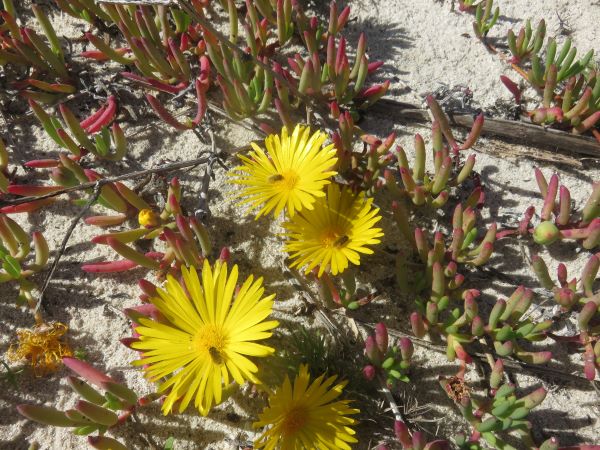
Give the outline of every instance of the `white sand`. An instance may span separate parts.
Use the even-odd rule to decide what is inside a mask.
[[[467,85],[473,92],[475,103],[489,108],[499,98],[511,98],[498,77],[503,73],[516,77],[472,35],[472,15],[450,12],[450,2],[391,0],[383,2],[369,0],[354,3],[349,35],[355,37],[361,30],[367,33],[371,59],[386,60],[381,77],[394,79],[391,95],[403,101],[421,102],[421,95],[443,85]],[[128,322],[118,310],[138,304],[136,280],[146,274],[141,269],[113,276],[97,276],[80,272],[80,262],[114,258],[112,249],[88,243],[100,230],[80,223],[77,227],[45,298],[44,311],[47,320],[57,320],[69,324],[72,347],[86,351],[89,361],[121,380],[141,394],[153,392],[153,387],[129,363],[137,356],[117,341],[130,334]],[[282,252],[276,226],[244,216],[225,199],[230,188],[225,183],[222,169],[211,187],[213,216],[208,225],[216,247],[231,246],[233,261],[240,265],[242,275],[264,275],[267,291],[278,293],[278,316],[289,331],[299,326],[322,327],[317,320],[281,313],[294,310],[301,302],[281,271]],[[115,436],[132,448],[161,448],[168,436],[175,436],[177,449],[235,449],[238,441],[252,440],[256,435],[250,427],[263,403],[238,394],[203,419],[191,410],[182,415],[162,417],[157,407],[141,410],[137,422],[119,428]],[[41,427],[20,417],[13,408],[16,403],[42,403],[68,409],[76,399],[62,379],[67,370],[39,380],[26,373],[18,377],[18,390],[0,380],[0,448],[17,449],[36,441],[45,449],[85,448],[85,438],[72,435],[68,429]],[[589,386],[518,374],[517,380],[524,393],[542,384],[551,391],[542,405],[531,414],[537,440],[558,435],[562,445],[598,440],[598,398]],[[483,215],[512,226],[530,203],[542,207],[533,174],[534,162],[520,158],[490,157],[489,152],[500,153],[507,144],[482,138],[478,145],[476,170],[481,174],[489,198]],[[597,20],[600,16],[600,5],[587,0],[547,1],[542,7],[525,0],[501,1],[502,17],[489,37],[504,37],[507,29],[528,17],[546,19],[549,36],[559,32],[558,14],[569,25],[575,43],[582,53],[600,42]],[[438,385],[436,376],[455,374],[457,365],[448,363],[444,355],[417,346],[413,376],[417,382],[400,388],[421,404],[431,403],[431,409],[421,414],[424,419],[439,420],[439,425],[418,422],[428,431],[449,438],[458,429],[468,430],[464,421]],[[127,135],[142,131],[130,140],[131,149],[125,161],[113,173],[121,173],[171,160],[190,159],[207,148],[191,133],[177,135],[165,126],[156,127],[154,121],[144,121],[138,126],[127,126]],[[364,261],[368,272],[364,277],[384,298],[361,312],[358,317],[371,321],[384,320],[390,325],[408,332],[408,314],[413,310],[412,299],[399,296],[389,278],[394,256],[385,249],[396,246],[391,232],[377,255]],[[51,249],[57,249],[77,208],[63,200],[35,215],[17,215],[20,224],[31,230],[43,230]],[[33,118],[18,126],[13,135],[19,146],[11,157],[14,164],[58,152]],[[13,306],[16,292],[11,285],[0,287],[1,339],[0,352],[4,353],[17,328],[32,324],[28,313]],[[585,160],[585,170],[564,172],[560,167],[548,166],[543,169],[547,176],[558,170],[562,182],[569,188],[577,207],[581,207],[591,191],[591,180],[599,180],[597,166]],[[428,129],[404,125],[379,118],[365,119],[363,127],[382,136],[395,129],[404,148],[412,152],[412,136],[416,131],[428,138]],[[532,287],[536,285],[516,246],[498,245],[493,265],[508,273],[525,276]],[[359,427],[362,448],[377,444],[380,435],[391,437],[392,414],[382,411]],[[216,121],[219,149],[233,148],[254,138],[246,130]],[[561,246],[551,256],[566,263],[573,276],[578,275],[587,256],[575,254],[573,246]],[[188,208],[194,208],[202,171],[198,169],[181,175]],[[559,361],[551,366],[581,376],[581,355],[566,356],[561,353]],[[78,36],[84,27],[71,18],[58,16],[52,18],[66,36]],[[493,289],[486,289],[481,302],[492,303],[494,298],[510,294],[511,290],[495,283]],[[474,370],[467,378],[477,384],[480,377]],[[510,146],[526,155],[527,149]],[[542,252],[550,263],[549,252]]]

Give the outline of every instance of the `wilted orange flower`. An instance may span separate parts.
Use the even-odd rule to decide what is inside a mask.
[[[34,374],[39,377],[51,372],[56,371],[62,362],[62,358],[66,356],[72,356],[72,350],[66,343],[61,341],[62,336],[68,331],[68,327],[60,322],[55,322],[48,324],[43,324],[36,326],[33,330],[25,329],[17,330],[18,342],[11,345],[7,353],[8,358],[13,361],[28,360],[32,367]]]

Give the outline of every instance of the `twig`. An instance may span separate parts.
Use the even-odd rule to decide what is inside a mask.
[[[214,180],[214,167],[215,163],[219,163],[225,170],[226,168],[225,164],[221,161],[219,153],[217,152],[214,132],[210,126],[206,129],[211,141],[211,153],[202,178],[202,183],[199,198],[198,208],[193,212],[196,218],[201,221],[208,219],[211,215],[209,204],[209,188],[211,179]]]
[[[98,199],[103,185],[106,184],[105,180],[99,180],[94,183],[95,185],[94,191],[86,204],[72,221],[63,239],[60,247],[55,257],[49,272],[46,277],[42,286],[38,300],[34,310],[34,314],[38,313],[40,307],[43,301],[45,292],[54,274],[60,260],[65,251],[67,245],[71,235],[77,225],[83,216]]]
[[[377,376],[381,387],[381,391],[384,395],[390,405],[390,409],[394,414],[394,420],[399,421],[406,422],[391,392],[388,388],[385,381],[381,375]]]

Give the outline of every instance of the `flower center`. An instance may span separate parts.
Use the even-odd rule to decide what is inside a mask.
[[[288,436],[292,436],[304,427],[307,422],[309,418],[309,413],[307,408],[303,406],[296,406],[289,410],[286,414],[282,424],[282,430],[284,435]]]
[[[293,171],[288,171],[281,174],[279,173],[272,175],[268,178],[268,182],[288,191],[293,190],[296,186],[299,180],[299,176]]]
[[[226,337],[218,326],[211,325],[205,325],[195,334],[193,341],[193,348],[199,353],[207,353],[214,363],[219,365],[225,363],[225,356],[224,351],[226,348]]]
[[[344,246],[349,240],[349,236],[343,233],[343,231],[337,228],[330,228],[323,231],[320,238],[322,245],[327,248],[335,247],[340,248]]]

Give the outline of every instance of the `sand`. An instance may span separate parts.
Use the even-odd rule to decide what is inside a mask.
[[[498,99],[510,100],[510,95],[499,81],[501,73],[517,78],[496,55],[490,54],[472,34],[472,15],[450,11],[450,2],[393,0],[385,1],[369,0],[351,3],[353,10],[347,32],[351,43],[362,30],[367,34],[370,58],[386,61],[378,78],[392,80],[391,98],[421,104],[424,95],[441,87],[467,86],[473,93],[473,107],[491,108]],[[87,360],[143,395],[156,389],[130,363],[137,356],[117,340],[130,335],[130,326],[121,309],[138,304],[137,280],[147,274],[143,269],[110,276],[87,275],[79,269],[82,262],[114,258],[111,248],[89,243],[100,229],[78,223],[45,298],[44,317],[69,325],[71,346],[85,352]],[[242,274],[264,276],[267,291],[278,295],[275,316],[283,323],[274,344],[291,345],[287,335],[301,327],[330,336],[322,321],[310,314],[294,313],[304,302],[282,269],[282,245],[275,233],[281,230],[279,221],[254,220],[226,199],[232,188],[225,183],[224,170],[218,169],[210,191],[211,217],[207,223],[215,248],[229,246]],[[513,227],[529,204],[541,207],[532,167],[540,166],[547,177],[556,171],[569,189],[577,207],[581,207],[591,191],[591,182],[599,180],[598,162],[586,158],[581,169],[539,162],[527,157],[531,150],[511,144],[509,158],[501,153],[509,144],[484,138],[475,147],[478,170],[489,198],[482,213],[484,221]],[[192,411],[163,418],[157,405],[141,410],[134,421],[120,428],[113,434],[130,448],[162,448],[166,439],[173,435],[177,449],[234,449],[258,436],[251,426],[265,402],[240,393],[214,409],[207,419]],[[21,449],[36,441],[45,449],[86,448],[85,438],[73,435],[66,429],[39,426],[18,416],[13,406],[22,403],[41,403],[67,409],[77,400],[64,381],[67,369],[44,378],[36,378],[26,371],[17,377],[17,389],[0,378],[0,448]],[[543,385],[550,391],[543,404],[530,415],[536,440],[557,436],[562,445],[600,441],[598,397],[589,385],[518,372],[515,376],[522,393]],[[441,354],[417,345],[411,383],[394,391],[409,404],[416,402],[425,408],[407,412],[413,423],[439,438],[450,438],[458,429],[468,431],[465,423],[437,383],[437,376],[454,374],[458,368]],[[498,1],[503,13],[490,38],[503,37],[509,28],[519,26],[525,18],[545,18],[550,36],[567,30],[582,54],[600,41],[597,20],[600,16],[600,5],[587,0],[547,1],[540,6],[526,0]],[[388,232],[376,255],[364,259],[365,271],[358,277],[368,291],[376,291],[381,297],[370,306],[350,315],[358,321],[385,321],[390,326],[409,333],[407,317],[413,309],[412,299],[399,294],[392,280],[397,237],[388,214],[382,223]],[[190,133],[178,134],[152,120],[144,119],[125,128],[131,145],[128,155],[122,163],[106,165],[114,175],[163,163],[193,158],[210,146]],[[473,274],[474,285],[483,289],[483,305],[510,294],[519,283],[538,287],[516,244],[499,244],[491,265],[516,278],[511,286]],[[360,450],[372,447],[390,436],[393,416],[377,394],[364,395],[350,384],[348,394],[357,396],[361,409]],[[0,131],[5,136],[9,125],[15,144],[10,162],[18,166],[29,159],[57,155],[57,149],[31,116],[14,126],[0,121]],[[36,214],[14,216],[28,230],[43,230],[51,250],[56,250],[78,209],[64,199]],[[18,328],[32,325],[30,313],[15,306],[16,291],[13,286],[0,286],[0,353],[4,355]],[[367,115],[361,126],[380,137],[396,130],[399,143],[411,154],[413,133],[429,136],[428,128]],[[577,254],[573,245],[562,245],[547,251],[534,245],[524,250],[543,254],[553,273],[559,260],[565,263],[574,277],[588,258],[584,252]],[[218,148],[227,151],[258,137],[242,127],[225,122],[213,114]],[[188,210],[196,208],[203,168],[180,173]],[[569,355],[557,348],[557,359],[550,366],[581,377],[581,354]],[[51,19],[67,37],[81,36],[84,24],[57,12]],[[554,305],[540,293],[536,296],[537,314],[554,312]],[[36,177],[20,168],[18,173],[22,182]],[[481,378],[474,369],[466,377],[476,385]],[[385,205],[384,195],[376,201]],[[158,197],[166,190],[157,189]]]

